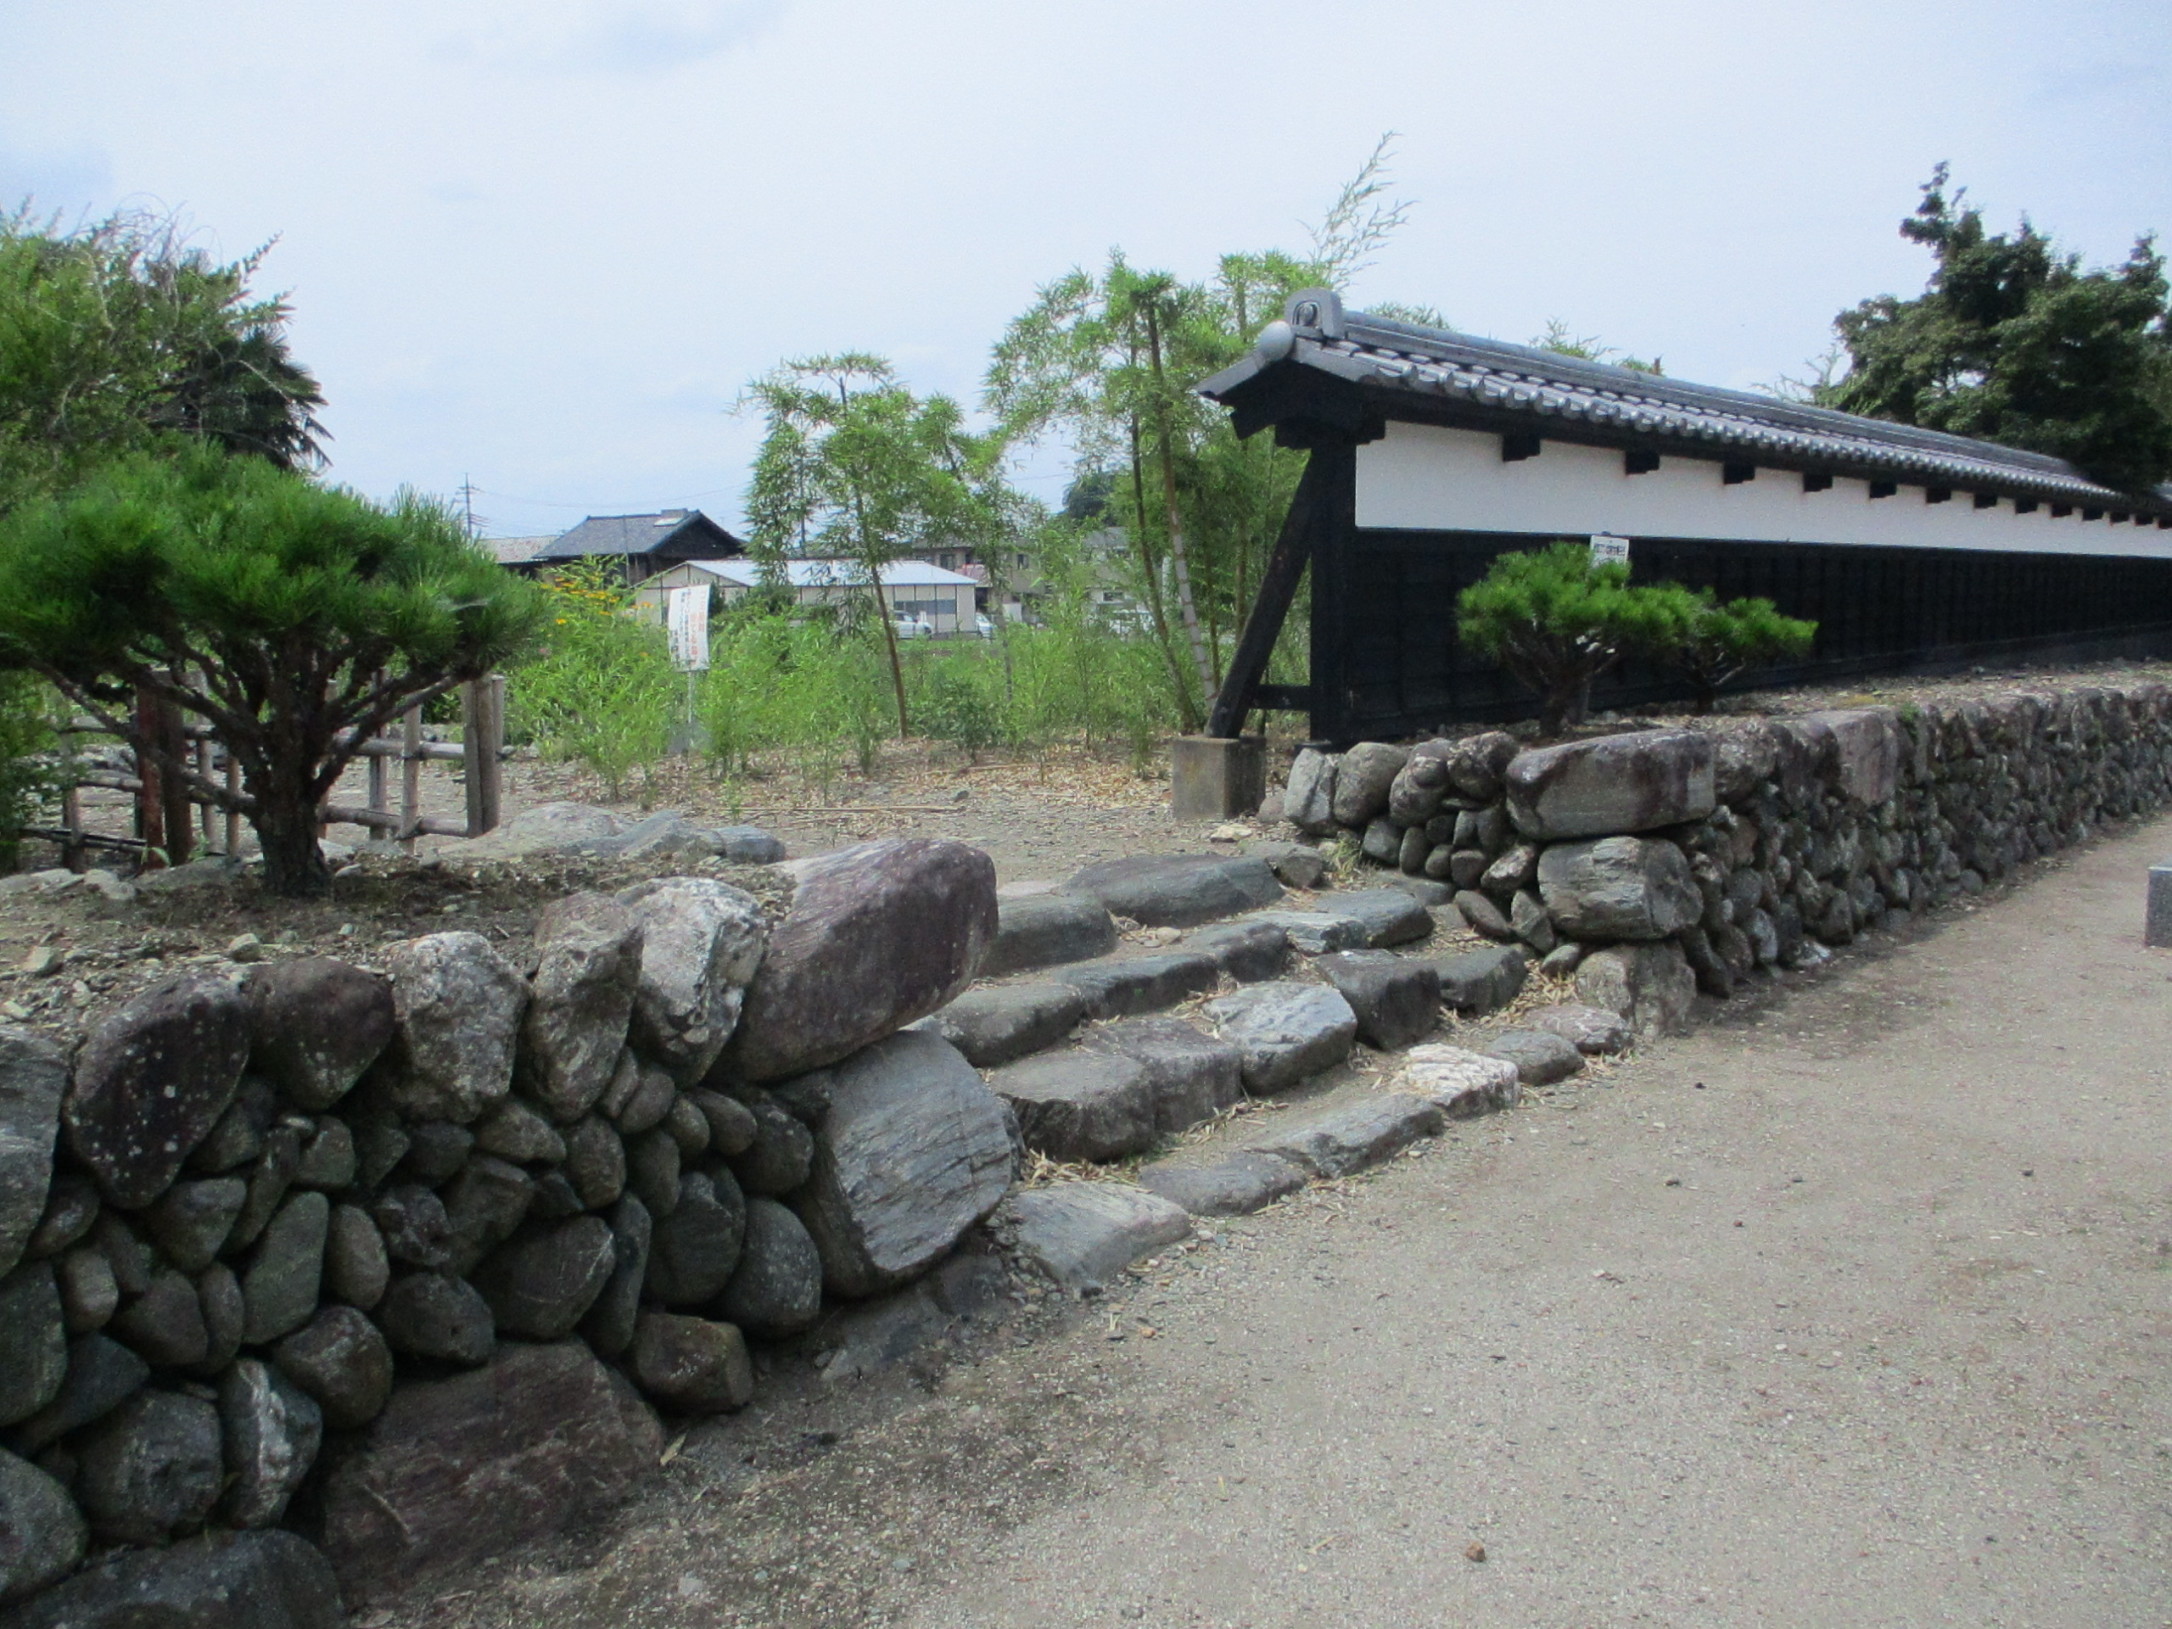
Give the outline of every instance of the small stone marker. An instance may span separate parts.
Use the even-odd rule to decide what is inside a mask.
[[[2172,860],[2152,865],[2149,872],[2146,912],[2145,944],[2152,947],[2172,947]]]

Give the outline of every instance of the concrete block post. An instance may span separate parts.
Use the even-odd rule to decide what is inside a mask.
[[[2146,908],[2145,943],[2152,947],[2172,947],[2172,860],[2153,865],[2149,870]]]
[[[1234,739],[1183,735],[1172,740],[1172,817],[1179,819],[1222,819],[1255,813],[1265,796],[1265,736],[1245,736]]]

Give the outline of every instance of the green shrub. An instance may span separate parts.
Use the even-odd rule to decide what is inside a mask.
[[[1658,653],[1669,639],[1674,621],[1665,592],[1630,586],[1626,565],[1594,563],[1587,544],[1562,540],[1543,549],[1499,555],[1481,580],[1463,591],[1457,602],[1457,630],[1464,644],[1497,663],[1540,696],[1542,729],[1552,736],[1584,716],[1591,683],[1630,653]]]
[[[1816,623],[1782,615],[1770,599],[1756,596],[1722,602],[1709,587],[1693,591],[1671,583],[1656,591],[1666,595],[1665,606],[1670,623],[1666,640],[1654,654],[1661,663],[1683,674],[1694,688],[1698,713],[1710,712],[1720,689],[1749,669],[1808,654],[1816,634]]]
[[[682,703],[684,681],[673,667],[664,630],[627,615],[630,597],[604,574],[583,566],[554,574],[543,583],[549,606],[541,654],[511,677],[508,687],[508,722],[546,757],[579,762],[603,779],[611,797],[622,796],[625,783],[636,770],[646,771],[663,756]]]
[[[978,762],[979,754],[997,743],[1002,733],[999,701],[990,691],[990,663],[974,653],[933,664],[913,711],[926,735],[960,748],[969,763]]]
[[[58,782],[53,755],[55,744],[53,694],[30,674],[0,672],[0,871],[12,870],[18,862],[20,842],[24,829],[35,821]]]

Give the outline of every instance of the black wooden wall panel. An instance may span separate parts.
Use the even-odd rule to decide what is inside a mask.
[[[2172,650],[2172,560],[1804,544],[1637,539],[1632,546],[1632,579],[1712,587],[1724,596],[1765,595],[1784,612],[1818,622],[1818,640],[1808,661],[1755,675],[1757,683],[1779,685],[1964,662],[1971,658],[2103,645],[2161,635]],[[1345,532],[1331,605],[1341,631],[1339,673],[1328,685],[1316,660],[1313,734],[1335,742],[1413,734],[1444,724],[1529,715],[1535,700],[1492,665],[1460,650],[1454,633],[1454,600],[1503,551],[1534,546],[1528,537],[1486,533],[1356,531]],[[1626,663],[1594,691],[1594,709],[1641,706],[1684,697],[1687,689],[1663,671]],[[1315,621],[1315,657],[1333,635]]]

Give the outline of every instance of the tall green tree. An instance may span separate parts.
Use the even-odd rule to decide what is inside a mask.
[[[1240,443],[1223,413],[1191,390],[1198,380],[1237,359],[1290,295],[1305,287],[1346,285],[1403,221],[1410,206],[1391,195],[1392,134],[1377,147],[1310,231],[1310,253],[1266,252],[1225,254],[1207,279],[1189,283],[1166,271],[1141,269],[1115,249],[1099,272],[1076,268],[1041,289],[1033,306],[1010,324],[995,348],[983,397],[1008,438],[1021,444],[1056,435],[1069,445],[1104,514],[1128,535],[1134,580],[1162,654],[1183,728],[1196,729],[1219,678],[1225,644],[1240,628],[1304,460],[1263,437]],[[1437,312],[1409,311],[1416,320],[1439,321]]]
[[[388,507],[197,440],[111,462],[69,495],[24,503],[0,518],[0,669],[30,669],[198,797],[248,819],[260,840],[268,888],[295,896],[323,891],[330,878],[318,841],[317,809],[364,742],[400,714],[517,658],[531,645],[543,615],[537,591],[473,547],[447,507],[407,495]],[[204,774],[136,704],[140,697],[178,706],[210,723],[240,771],[240,792]]]
[[[968,431],[960,405],[945,395],[918,396],[899,380],[887,360],[861,352],[791,359],[749,387],[749,403],[763,413],[767,426],[748,489],[747,512],[755,550],[775,560],[794,555],[840,556],[854,562],[886,644],[901,737],[910,733],[910,718],[896,632],[880,591],[883,571],[906,554],[940,545],[993,548],[1015,523],[1017,500],[1002,481],[1002,440]]]
[[[1925,293],[1911,300],[1883,294],[1839,314],[1835,325],[1849,362],[1843,376],[1820,384],[1813,395],[1823,405],[2063,456],[2109,486],[2138,493],[2172,477],[2172,318],[2163,259],[2150,236],[2139,237],[2121,265],[2087,269],[2024,218],[2012,233],[1992,233],[1942,163],[1923,187],[1920,206],[1900,225],[1903,236],[1932,250],[1935,263]]]
[[[125,212],[69,232],[24,210],[0,217],[0,508],[73,486],[105,459],[156,445],[175,433],[260,458],[285,469],[314,469],[322,464],[321,390],[288,351],[286,303],[250,288],[265,251],[222,263],[190,244],[171,217]]]

